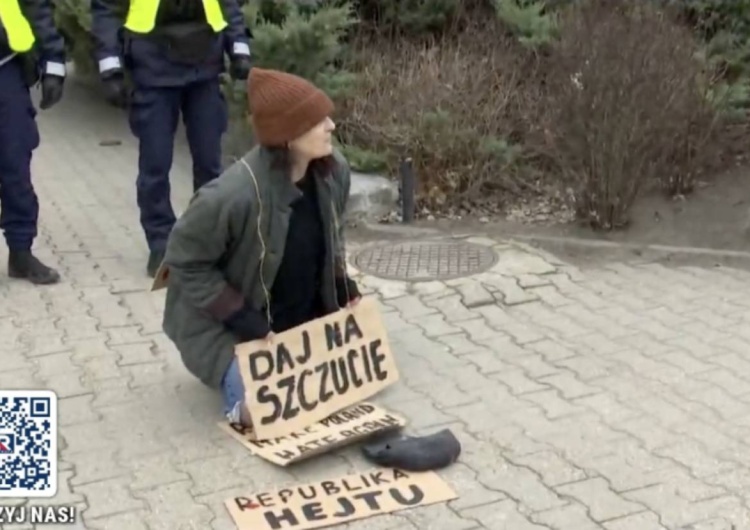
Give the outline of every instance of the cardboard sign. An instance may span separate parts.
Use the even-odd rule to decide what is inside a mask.
[[[454,500],[457,496],[450,487],[434,472],[414,473],[385,468],[332,480],[327,480],[300,486],[292,486],[270,493],[260,493],[245,497],[235,497],[224,502],[239,530],[274,530],[289,529],[302,530],[326,527],[410,508]]]
[[[245,403],[253,425],[256,438],[260,440],[283,437],[300,431],[342,409],[365,400],[396,382],[399,376],[382,321],[376,299],[363,299],[353,308],[345,309],[276,335],[271,343],[263,339],[237,345],[235,350],[245,390]]]
[[[250,429],[237,424],[221,422],[220,427],[249,449],[251,453],[280,466],[285,466],[373,436],[400,429],[407,424],[405,419],[371,403],[361,403],[334,414],[308,427],[300,432],[293,433],[285,437],[259,441],[254,439]]]

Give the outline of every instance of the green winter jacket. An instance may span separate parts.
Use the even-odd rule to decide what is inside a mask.
[[[195,194],[186,210],[174,226],[168,241],[164,263],[168,271],[166,302],[163,319],[163,329],[179,350],[185,367],[206,385],[217,389],[234,356],[235,337],[221,322],[248,301],[254,309],[265,313],[271,288],[283,255],[291,211],[291,203],[302,194],[283,172],[272,167],[269,151],[257,146],[226,170],[219,178],[206,184]],[[326,236],[326,256],[321,289],[325,312],[338,310],[336,281],[346,277],[343,219],[350,189],[350,169],[340,152],[333,152],[337,163],[330,175],[315,175],[321,216]],[[245,163],[252,169],[253,178]]]

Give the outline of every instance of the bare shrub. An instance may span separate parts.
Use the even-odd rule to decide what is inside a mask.
[[[533,76],[533,68],[528,68],[512,41],[499,35],[493,22],[477,25],[450,38],[444,37],[428,43],[377,38],[356,43],[356,64],[347,67],[358,73],[359,83],[353,97],[343,104],[339,129],[342,142],[366,147],[376,152],[386,153],[389,167],[394,171],[401,156],[412,156],[420,181],[420,197],[424,206],[437,208],[462,202],[464,206],[479,203],[489,192],[501,190],[519,194],[528,186],[522,181],[510,177],[523,154],[519,146],[523,139],[524,126],[519,120],[518,108],[527,104],[525,87]],[[497,202],[499,194],[495,193],[491,199]]]
[[[660,182],[672,194],[690,190],[695,171],[709,154],[717,117],[704,96],[710,80],[706,79],[696,58],[697,46],[689,32],[645,1],[614,3],[605,0],[581,1],[565,11],[560,21],[560,38],[549,57],[542,113],[539,118],[542,142],[537,146],[563,178],[572,193],[578,215],[596,227],[608,229],[628,224],[627,212],[643,186],[651,182]]]

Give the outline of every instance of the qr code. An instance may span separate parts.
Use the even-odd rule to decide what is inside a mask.
[[[45,390],[13,391],[0,390],[0,497],[51,497],[56,494],[57,486],[57,397],[54,392]]]

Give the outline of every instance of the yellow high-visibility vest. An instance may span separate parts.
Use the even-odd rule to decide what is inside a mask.
[[[5,29],[7,34],[10,47],[13,52],[22,53],[29,51],[33,46],[35,42],[35,37],[30,24],[26,17],[22,11],[18,0],[0,0],[0,22]]]
[[[157,14],[161,0],[131,0],[125,26],[130,31],[143,34],[150,33],[155,27]],[[202,0],[202,2],[207,22],[216,33],[220,32],[228,25],[224,18],[219,1],[220,0]]]

